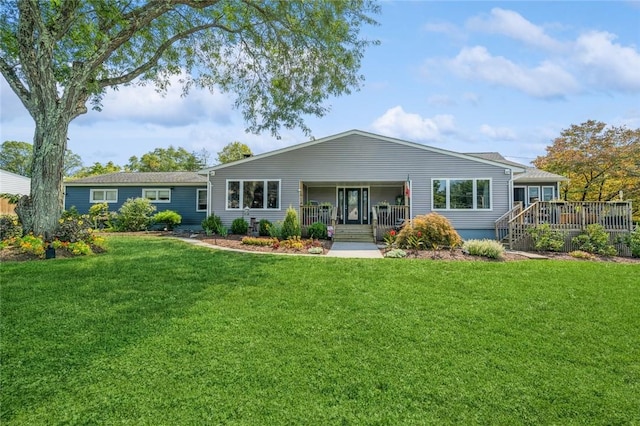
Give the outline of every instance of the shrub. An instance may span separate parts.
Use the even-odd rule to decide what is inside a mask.
[[[272,246],[273,244],[276,240],[269,238],[261,238],[251,237],[247,236],[242,238],[241,242],[246,245],[263,246]]]
[[[534,249],[538,251],[551,251],[556,252],[561,251],[564,246],[565,234],[564,232],[552,229],[549,224],[542,224],[528,230],[534,244]]]
[[[301,237],[301,230],[300,225],[298,219],[296,210],[290,206],[287,210],[285,218],[282,225],[281,238],[285,240],[294,237]]]
[[[112,221],[116,218],[117,214],[108,210],[108,203],[97,203],[91,206],[89,210],[89,218],[92,223],[92,227],[96,229],[113,228]]]
[[[475,256],[482,256],[494,259],[498,259],[502,257],[505,251],[504,246],[497,241],[488,239],[484,239],[482,240],[470,240],[466,241],[463,245],[463,250],[469,254]]]
[[[385,253],[385,257],[392,258],[402,258],[406,257],[407,253],[401,249],[393,249]]]
[[[152,221],[152,214],[155,212],[156,208],[148,199],[142,198],[136,198],[134,199],[129,199],[123,204],[119,210],[118,221],[118,228],[122,231],[140,231],[147,230]]]
[[[282,238],[282,224],[281,220],[271,224],[268,228],[269,235],[273,238],[278,239]]]
[[[176,226],[180,224],[182,219],[181,215],[175,211],[169,210],[165,210],[155,214],[153,217],[153,221],[156,223],[161,223],[165,225],[166,229],[171,230]]]
[[[320,222],[315,222],[309,226],[308,229],[308,235],[310,238],[321,239],[326,239],[328,235],[327,228],[327,227],[324,223]]]
[[[592,254],[584,251],[576,250],[577,251],[572,251],[568,253],[570,256],[575,258],[588,260],[592,260],[596,257]]]
[[[261,219],[259,222],[259,236],[270,236],[270,232],[269,229],[272,225],[272,224],[269,220],[265,219]]]
[[[27,254],[31,254],[35,255],[39,257],[43,257],[45,253],[45,246],[44,242],[42,238],[38,236],[34,236],[33,234],[28,234],[17,240],[16,244],[20,251]]]
[[[279,242],[280,243],[280,247],[297,250],[297,251],[302,250],[305,248],[305,242],[301,240],[300,236],[294,236]]]
[[[626,242],[631,251],[632,257],[640,257],[640,225],[636,225],[635,231],[634,231],[627,237]]]
[[[222,222],[220,217],[215,215],[216,214],[212,214],[205,219],[200,223],[203,229],[207,235],[214,234],[218,234],[222,235],[221,231],[223,227]],[[223,234],[226,235],[226,232]]]
[[[447,218],[437,213],[428,213],[430,214],[415,217],[410,223],[402,227],[396,238],[397,245],[402,248],[410,248],[417,249],[424,248],[439,249],[444,247],[453,248],[460,246],[462,244],[462,240]]]
[[[232,223],[231,228],[231,232],[234,234],[242,235],[246,234],[248,230],[248,226],[249,226],[247,222],[244,218],[240,217],[241,218],[236,218]]]
[[[322,254],[324,251],[325,250],[321,247],[310,247],[307,251],[311,254]]]
[[[90,219],[88,215],[68,215],[65,217],[61,217],[55,230],[53,237],[63,242],[67,242],[90,241],[92,232]]]
[[[6,215],[0,215],[0,241],[10,238],[19,238],[23,235],[23,230],[18,218],[16,215],[4,214]]]
[[[76,218],[81,216],[81,215],[77,209],[76,206],[72,206],[69,208],[62,212],[61,218],[76,217]]]
[[[581,234],[572,239],[572,243],[578,246],[578,250],[585,251],[589,253],[602,255],[605,256],[613,256],[617,254],[615,247],[609,244],[609,235],[601,224],[589,224]]]

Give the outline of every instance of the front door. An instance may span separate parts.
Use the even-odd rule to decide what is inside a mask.
[[[361,198],[362,195],[361,188],[346,188],[346,197],[345,210],[344,215],[346,224],[358,224],[362,223]]]

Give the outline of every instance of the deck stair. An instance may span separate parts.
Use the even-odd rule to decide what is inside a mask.
[[[337,225],[333,237],[333,242],[375,242],[373,236],[373,231],[371,225]]]

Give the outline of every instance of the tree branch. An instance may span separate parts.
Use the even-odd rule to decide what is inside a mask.
[[[229,32],[237,32],[232,29],[216,23],[212,23],[210,24],[202,25],[191,28],[189,30],[179,33],[168,39],[159,46],[155,53],[147,62],[128,73],[117,77],[107,79],[99,80],[97,82],[101,88],[117,85],[130,82],[155,66],[166,50],[172,46],[175,42],[185,38],[195,33],[212,28],[219,28]]]
[[[0,57],[0,71],[3,75],[12,89],[18,96],[27,109],[29,110],[28,104],[31,99],[31,93],[27,87],[24,84],[15,71],[15,66],[11,66],[3,57]]]

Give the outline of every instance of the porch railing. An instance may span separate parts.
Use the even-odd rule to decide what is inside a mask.
[[[384,234],[392,229],[399,228],[407,220],[409,220],[409,207],[402,205],[377,205],[372,207],[372,212],[375,219],[374,223],[376,238],[380,237],[381,238]]]
[[[598,223],[608,230],[627,230],[631,231],[633,227],[631,202],[580,202],[551,201],[547,202],[536,202],[509,221],[511,223],[529,224],[534,225],[549,223],[554,229],[567,230],[584,229],[587,225]]]
[[[319,206],[313,205],[309,206],[305,205],[300,207],[300,221],[302,228],[307,227],[316,222],[320,222],[328,226],[333,225],[332,220],[334,213],[335,207],[331,206]]]
[[[583,202],[552,201],[548,202],[536,202],[508,220],[508,233],[509,247],[513,249],[531,249],[532,243],[528,230],[542,224],[548,224],[552,229],[564,232],[566,237],[565,251],[573,249],[570,241],[573,236],[577,235],[590,224],[601,224],[609,234],[612,241],[617,241],[619,236],[633,231],[634,227],[632,216],[632,202]],[[500,237],[500,231],[496,220],[496,233]],[[620,253],[622,249],[617,247]]]
[[[495,221],[496,241],[502,241],[509,236],[509,222],[515,217],[521,213],[523,209],[523,206],[521,202],[517,202],[512,209],[508,211],[498,219]]]

